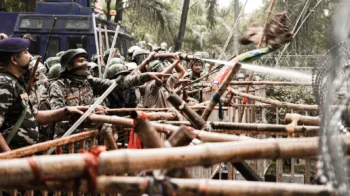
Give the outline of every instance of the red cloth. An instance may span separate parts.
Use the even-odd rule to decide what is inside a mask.
[[[135,133],[134,129],[132,129],[129,136],[128,149],[142,149],[142,142],[140,138],[136,135],[136,139],[135,137]],[[147,120],[148,118],[147,114],[143,112],[141,112],[141,119],[143,120]],[[136,122],[134,119],[133,123],[133,127],[135,127]]]
[[[246,98],[242,98],[242,100],[243,104],[247,104],[248,103],[248,99]]]

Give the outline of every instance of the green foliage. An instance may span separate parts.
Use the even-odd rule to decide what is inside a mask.
[[[266,97],[272,99],[284,102],[299,104],[307,104],[311,105],[316,104],[315,99],[312,88],[311,86],[268,86],[266,89]],[[276,110],[269,109],[266,113],[266,116],[268,123],[276,124]],[[289,109],[281,108],[279,108],[278,113],[279,117],[279,121],[278,124],[284,124],[284,116],[287,114],[285,113],[289,113],[293,112]],[[267,81],[283,81],[283,79],[275,77],[267,76],[266,76],[264,80]],[[305,115],[305,111],[299,112],[301,111],[295,111],[294,109],[293,113],[298,113],[304,115]],[[308,114],[312,116],[318,115],[317,114],[317,112],[309,112]]]

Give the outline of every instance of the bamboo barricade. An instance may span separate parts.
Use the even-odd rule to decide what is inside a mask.
[[[209,132],[193,129],[194,133],[197,137],[196,138],[204,142],[218,142],[239,141],[250,140],[254,140],[256,139],[244,136],[239,136],[227,134],[224,134]],[[124,126],[131,127],[133,126],[133,120],[128,118],[121,117],[115,116],[109,116],[103,115],[91,114],[89,117],[90,120],[94,122],[101,123],[107,123]],[[165,133],[167,134],[171,134],[177,131],[179,128],[178,126],[174,126],[169,124],[164,124],[155,122],[151,122],[152,126],[159,132]]]
[[[241,67],[241,64],[237,63],[236,63],[229,74],[225,79],[222,84],[217,91],[213,96],[209,103],[209,104],[205,110],[202,115],[203,120],[207,121],[210,115],[214,108],[220,101],[220,99],[223,94],[226,90],[229,85],[229,84],[233,79],[236,74],[237,74]]]
[[[313,85],[311,83],[303,82],[291,82],[269,81],[232,81],[231,80],[230,85],[261,85],[278,86],[309,86]]]
[[[169,96],[167,100],[179,111],[191,122],[191,124],[200,129],[210,129],[210,127],[206,127],[206,122],[195,112],[190,108],[187,105],[178,95],[174,94],[173,94]],[[238,161],[238,162],[233,163],[236,168],[246,179],[246,180],[253,181],[262,181],[262,180],[250,167],[246,162],[242,161]]]
[[[33,154],[47,150],[51,148],[60,146],[84,140],[90,138],[95,137],[99,134],[97,130],[91,130],[93,131],[89,131],[77,134],[72,135],[64,138],[60,138],[45,142],[36,144],[21,148],[13,150],[8,152],[0,153],[0,159],[7,159],[23,157],[32,155]]]
[[[234,162],[242,160],[259,159],[271,159],[297,157],[308,157],[318,155],[319,151],[319,137],[312,138],[282,139],[270,139],[251,141],[234,142],[210,143],[194,146],[155,149],[133,150],[129,149],[125,150],[118,150],[102,152],[95,157],[96,165],[92,167],[86,160],[87,154],[52,155],[38,156],[29,158],[13,159],[0,161],[0,187],[12,186],[18,184],[25,184],[45,179],[64,180],[69,180],[79,178],[85,176],[87,169],[94,171],[96,175],[133,173],[139,171],[147,171],[159,169],[168,169],[181,168],[195,166],[209,166],[216,163],[225,162]],[[344,145],[346,151],[350,152],[350,136],[341,136],[341,140]],[[90,158],[95,155],[88,154]]]
[[[290,132],[308,134],[316,134],[319,130],[319,126],[294,126],[292,127],[287,125],[271,124],[267,124],[245,123],[223,122],[210,122],[211,127],[218,133],[235,133],[236,131],[247,132],[251,133],[254,132],[262,133],[263,132],[271,132],[275,133],[284,132]],[[166,121],[163,123],[166,123],[177,126],[184,125],[191,126],[190,122],[186,121]]]
[[[169,111],[173,109],[174,108],[118,108],[116,109],[106,109],[106,111],[108,114],[126,112],[140,111],[147,112],[160,112]],[[236,108],[240,107],[255,108],[277,108],[275,107],[282,108],[286,108],[283,106],[278,106],[271,104],[231,104],[230,107]],[[206,106],[190,106],[188,107],[194,110],[202,110],[206,109]],[[223,106],[222,108],[223,110],[227,110],[230,108],[226,106]],[[219,107],[217,106],[213,109],[219,109]],[[315,108],[315,110],[318,110],[318,108]]]
[[[165,147],[164,142],[157,134],[156,130],[155,129],[150,123],[148,120],[142,118],[142,114],[136,112],[132,114],[132,116],[135,120],[135,124],[134,129],[137,134],[141,139],[142,142],[145,147],[150,148],[161,148]]]
[[[133,113],[133,118],[135,118],[135,127],[134,129],[138,136],[140,137],[143,144],[145,146],[148,148],[159,148],[172,147],[188,145],[195,137],[191,128],[183,126],[179,128],[179,130],[170,136],[169,140],[165,142],[158,136],[156,131],[147,119],[143,119],[142,113],[137,113]],[[183,178],[191,178],[190,174],[185,169],[181,168],[182,169],[174,169],[164,172],[166,176]]]
[[[297,120],[297,124],[300,125],[306,125],[319,126],[321,120],[319,116],[311,117],[313,116],[304,116],[299,114],[295,114],[287,113],[284,120],[285,124],[289,124],[290,123],[295,119]]]
[[[268,104],[272,104],[278,106],[278,107],[282,107],[290,109],[301,110],[318,110],[319,108],[319,106],[317,105],[313,105],[297,104],[282,102],[275,100],[270,99],[244,93],[238,91],[233,89],[231,89],[231,92],[239,96],[247,98],[264,103]]]
[[[182,179],[174,178],[167,180],[170,187],[167,187],[158,180],[148,177],[121,177],[99,176],[96,181],[96,192],[101,193],[115,194],[116,193],[130,195],[135,195],[150,194],[155,192],[159,193],[159,187],[166,188],[168,191],[177,195],[188,195],[186,196],[205,195],[240,196],[245,195],[268,196],[279,196],[283,195],[294,196],[304,195],[313,196],[333,196],[337,195],[337,192],[329,186],[323,185],[306,185],[286,183],[257,182],[239,181],[208,180],[204,179],[200,180],[196,179]],[[58,190],[65,191],[77,191],[83,193],[88,193],[89,189],[87,180],[80,180],[80,182],[77,186],[74,182],[47,182],[30,188],[38,190],[45,190],[54,191]],[[30,185],[17,185],[16,188],[26,188]]]

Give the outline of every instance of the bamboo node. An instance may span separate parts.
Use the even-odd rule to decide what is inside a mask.
[[[295,126],[297,126],[299,119],[300,121],[301,115],[299,114],[292,114],[291,117],[292,122],[286,126],[286,130],[288,134],[288,137],[294,137],[295,135]]]

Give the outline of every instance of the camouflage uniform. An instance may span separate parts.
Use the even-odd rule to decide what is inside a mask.
[[[39,138],[39,134],[38,125],[36,121],[34,116],[37,112],[37,109],[33,108],[32,104],[29,99],[25,91],[26,86],[25,82],[23,78],[18,79],[13,75],[5,70],[1,70],[0,79],[0,87],[1,91],[0,102],[0,123],[1,131],[5,138],[9,135],[13,127],[21,115],[23,110],[27,107],[25,117],[17,133],[12,140],[10,144],[11,149],[22,147],[33,144],[37,142]]]
[[[78,81],[68,76],[66,77],[62,77],[56,81],[52,82],[49,88],[49,97],[51,108],[54,109],[62,108],[66,106],[90,105],[94,103],[94,95],[102,95],[113,82],[112,80],[96,78],[89,76],[86,80],[82,81]],[[148,76],[141,74],[142,75],[126,77],[125,79],[120,77],[117,80],[118,85],[112,93],[116,93],[121,92],[126,89],[132,86],[137,86],[142,84],[146,82]],[[61,123],[57,123],[55,127],[55,136],[61,136],[69,128],[69,124],[66,121]]]

